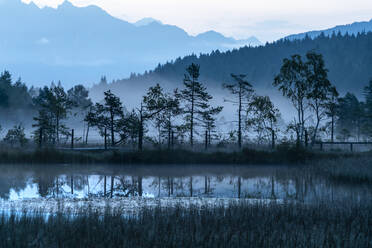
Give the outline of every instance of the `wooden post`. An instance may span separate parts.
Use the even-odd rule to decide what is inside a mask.
[[[40,128],[39,139],[39,147],[41,150],[42,146],[43,133],[43,129],[41,128]]]
[[[320,142],[320,149],[322,152],[323,148],[323,142]]]
[[[104,142],[105,150],[107,150],[107,128],[105,128],[104,135]]]
[[[272,130],[272,148],[274,151],[275,147],[275,132],[276,131]]]
[[[72,129],[71,138],[71,149],[74,149],[74,129]]]
[[[353,152],[353,143],[350,143],[350,151]]]
[[[308,133],[306,129],[305,130],[305,146],[307,149],[308,145]]]

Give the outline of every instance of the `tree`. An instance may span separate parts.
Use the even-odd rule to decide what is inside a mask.
[[[203,123],[203,127],[205,128],[205,134],[206,132],[205,139],[205,147],[207,150],[208,145],[211,145],[211,134],[212,130],[216,128],[216,123],[215,125],[216,119],[215,115],[216,117],[223,109],[222,105],[218,107],[211,107],[203,112],[202,114],[202,118],[201,122]]]
[[[82,85],[76,85],[67,91],[67,97],[70,102],[72,106],[72,107],[82,109],[80,110],[85,110],[89,108],[92,104],[92,102],[90,98],[89,97],[89,91]]]
[[[138,150],[142,150],[143,148],[144,126],[146,121],[154,118],[155,117],[159,117],[160,114],[169,107],[169,104],[162,88],[158,83],[157,85],[148,89],[147,94],[143,98],[140,108],[138,109],[139,117],[139,121]]]
[[[195,127],[198,123],[196,121],[196,116],[202,116],[203,112],[209,108],[209,101],[213,98],[206,92],[206,88],[198,81],[200,74],[200,66],[196,64],[192,63],[186,70],[188,72],[184,76],[184,88],[178,95],[179,99],[183,101],[184,105],[183,108],[183,112],[185,116],[186,123],[189,130],[190,136],[190,145],[193,146],[194,142],[194,132]]]
[[[67,95],[60,83],[57,85],[52,84],[50,88],[46,87],[39,90],[39,94],[35,99],[34,97],[34,102],[38,109],[38,117],[33,118],[37,123],[32,126],[39,128],[38,132],[44,131],[43,135],[49,135],[45,137],[45,141],[52,141],[53,144],[58,143],[60,138],[60,133],[66,133],[67,127],[61,122],[66,118],[71,105],[67,97]]]
[[[360,137],[361,132],[361,128],[364,116],[364,111],[362,103],[358,99],[354,94],[348,93],[342,98],[339,98],[339,104],[337,108],[337,118],[336,127],[338,131],[343,137],[350,136],[355,136],[358,142]]]
[[[21,125],[17,125],[12,128],[13,129],[8,130],[8,131],[3,141],[9,144],[13,147],[15,145],[17,145],[23,147],[27,142],[28,141],[25,134],[25,128]]]
[[[363,129],[364,134],[369,137],[371,137],[372,135],[372,80],[370,80],[368,85],[365,87],[364,88],[363,94],[365,99],[365,121]]]
[[[282,92],[283,96],[287,97],[292,103],[297,112],[297,121],[299,126],[299,130],[298,134],[299,136],[297,140],[301,143],[303,142],[305,126],[305,119],[306,101],[309,91],[309,85],[307,79],[307,68],[300,55],[294,55],[289,59],[284,59],[281,67],[280,72],[275,78],[273,84],[276,87]]]
[[[312,110],[315,114],[316,118],[316,122],[313,134],[312,143],[314,143],[316,138],[320,123],[326,116],[327,108],[327,104],[338,94],[335,88],[333,87],[328,79],[328,71],[325,67],[325,63],[321,54],[317,54],[313,52],[306,53],[307,60],[306,64],[307,78],[308,89],[307,98],[309,101],[309,105]]]
[[[129,139],[134,148],[135,143],[136,145],[136,140],[138,139],[140,124],[139,118],[137,114],[133,109],[129,114],[125,115],[125,118],[122,119],[122,122],[120,126],[122,127],[121,138],[121,140],[127,140]]]
[[[8,71],[4,71],[0,76],[0,107],[7,108],[5,107],[9,107],[9,93],[11,86],[12,81],[10,72]]]
[[[177,128],[174,124],[174,119],[182,113],[182,109],[180,107],[180,102],[177,96],[178,94],[178,90],[176,89],[173,94],[174,95],[166,95],[167,106],[164,111],[164,115],[165,119],[163,123],[163,128],[165,131],[167,135],[168,147],[168,149],[170,149],[172,145],[172,138],[174,131],[175,128]]]
[[[272,145],[273,147],[275,142],[275,137],[277,130],[277,122],[280,117],[280,113],[278,109],[274,105],[268,96],[254,96],[251,103],[249,105],[249,111],[253,117],[248,119],[248,125],[253,126],[255,131],[257,132],[258,138],[258,142],[265,138],[271,137]]]
[[[86,121],[85,118],[88,114],[90,111],[93,104],[90,98],[89,97],[89,91],[82,85],[76,85],[67,91],[68,99],[71,104],[74,113],[72,114],[77,118],[82,118],[84,123],[83,140],[85,135],[85,143],[87,144],[88,140],[89,132],[90,127],[89,122]]]
[[[69,109],[71,108],[71,104],[68,99],[66,93],[64,89],[60,83],[56,86],[53,85],[51,88],[52,96],[51,94],[50,104],[51,102],[50,108],[55,117],[56,124],[55,125],[56,129],[56,133],[57,143],[59,143],[60,135],[60,131],[64,132],[66,128],[64,127],[66,126],[61,125],[61,120],[67,118],[67,114]]]
[[[242,74],[240,75],[231,74],[231,77],[234,79],[235,83],[233,84],[224,84],[224,88],[228,89],[229,90],[231,94],[235,95],[238,99],[237,101],[233,101],[229,100],[228,101],[238,105],[238,145],[240,149],[242,146],[242,113],[244,105],[245,105],[249,104],[251,97],[252,99],[253,93],[254,91],[252,86],[249,82],[245,80],[246,76]]]
[[[116,146],[115,139],[115,133],[120,131],[120,121],[124,116],[122,104],[119,97],[115,95],[109,90],[104,93],[104,104],[96,103],[95,107],[95,111],[91,113],[88,119],[94,120],[90,123],[101,129],[101,136],[104,128],[110,130],[111,142],[112,146]]]
[[[325,113],[330,120],[329,124],[331,127],[331,142],[334,142],[335,126],[335,120],[337,112],[338,103],[338,99],[339,95],[335,87],[331,87],[330,98],[329,96],[328,100],[325,105],[326,110]]]

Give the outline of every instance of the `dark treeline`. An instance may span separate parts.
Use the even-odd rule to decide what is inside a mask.
[[[226,101],[236,106],[237,116],[232,122],[236,127],[225,135],[217,129],[227,129],[217,120],[223,106],[214,106],[211,102],[213,97],[201,80],[200,65],[192,63],[186,67],[182,88],[167,92],[158,84],[151,87],[145,93],[139,106],[131,110],[127,109],[119,97],[109,90],[104,93],[104,100],[94,103],[90,100],[88,90],[80,84],[66,91],[59,82],[37,90],[28,88],[18,81],[12,84],[10,73],[4,72],[0,78],[0,94],[4,96],[2,105],[7,108],[20,107],[32,109],[35,114],[33,118],[33,140],[41,147],[57,146],[62,144],[78,142],[88,144],[90,130],[98,131],[106,148],[126,145],[139,150],[150,144],[158,148],[166,147],[170,149],[177,145],[193,147],[195,142],[203,144],[206,150],[214,143],[218,147],[235,144],[240,148],[247,143],[268,144],[274,149],[278,142],[308,146],[322,140],[360,141],[370,140],[372,133],[372,80],[364,89],[365,102],[360,102],[355,95],[348,93],[343,97],[339,97],[338,91],[328,78],[328,70],[321,54],[310,51],[305,56],[295,55],[283,60],[281,68],[272,81],[274,86],[291,102],[295,113],[293,120],[284,125],[280,123],[281,117],[280,110],[275,107],[269,96],[261,96],[256,93],[252,83],[245,74],[231,74],[230,83],[222,85],[226,91]],[[4,139],[7,144],[24,146],[27,142],[24,127],[20,124],[9,130]],[[74,137],[73,129],[82,127],[67,126],[67,121],[80,115],[84,123],[84,137]],[[24,99],[13,106],[7,99],[16,99],[24,97]]]
[[[185,67],[192,63],[200,64],[202,70],[202,74],[201,78],[208,86],[230,81],[230,73],[238,74],[243,73],[253,82],[255,87],[263,88],[270,87],[272,79],[280,68],[283,59],[294,54],[304,55],[311,50],[323,54],[327,68],[329,69],[329,78],[336,85],[340,92],[352,91],[360,94],[364,84],[368,81],[371,76],[370,68],[372,67],[372,33],[363,33],[358,35],[348,35],[334,34],[330,36],[321,35],[313,39],[306,37],[300,40],[281,40],[258,47],[245,47],[225,52],[214,51],[210,54],[193,55],[184,57],[159,66],[154,70],[141,75],[134,75],[129,79],[116,81],[116,84],[129,83],[133,82],[154,81],[159,82],[166,81],[170,82],[179,81],[180,77],[183,73]]]

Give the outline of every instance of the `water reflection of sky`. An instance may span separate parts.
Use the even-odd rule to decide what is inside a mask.
[[[94,169],[63,167],[48,168],[33,166],[20,167],[12,166],[5,168],[0,176],[0,190],[1,198],[11,200],[43,198],[76,198],[105,197],[109,198],[128,197],[144,197],[148,198],[161,197],[182,197],[225,198],[284,199],[307,201],[314,201],[332,199],[361,199],[370,196],[370,190],[365,186],[358,187],[333,183],[324,178],[320,178],[309,176],[297,170],[284,167],[259,167],[233,168],[229,166],[216,168],[212,167],[203,169],[198,167],[194,169],[179,167],[163,167],[159,170],[155,166],[119,170],[105,167],[98,167]]]

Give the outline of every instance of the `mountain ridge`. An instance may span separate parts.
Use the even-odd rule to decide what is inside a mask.
[[[338,25],[334,27],[322,30],[317,30],[296,34],[290,35],[283,38],[284,39],[292,40],[299,39],[304,39],[306,36],[313,39],[323,34],[326,36],[330,36],[334,34],[336,35],[338,34],[342,35],[351,34],[355,35],[359,33],[367,32],[371,32],[372,30],[372,19],[368,21],[356,22],[349,24],[342,25]]]
[[[76,7],[70,1],[65,1],[56,8],[46,7],[40,8],[32,2],[29,5],[18,0],[2,0],[0,10],[0,27],[2,31],[2,38],[0,42],[0,51],[2,55],[0,59],[1,70],[9,69],[17,76],[22,76],[26,83],[39,86],[60,80],[68,86],[78,83],[89,85],[105,74],[110,78],[121,78],[128,77],[132,72],[140,73],[153,68],[160,63],[165,63],[179,56],[184,56],[194,53],[208,53],[217,49],[223,51],[245,45],[257,45],[249,42],[237,40],[221,35],[219,40],[202,38],[190,35],[184,30],[176,26],[151,21],[145,25],[138,26],[134,24],[112,16],[97,6]]]

